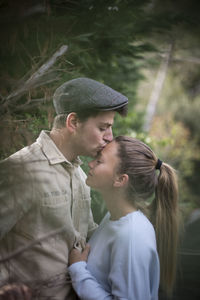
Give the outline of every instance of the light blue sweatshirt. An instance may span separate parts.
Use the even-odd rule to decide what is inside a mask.
[[[82,261],[72,264],[68,269],[72,280],[72,284],[79,297],[83,300],[108,300],[112,299],[144,300],[158,300],[159,279],[160,275],[159,266],[159,260],[156,248],[156,242],[154,229],[152,225],[146,217],[141,211],[134,211],[116,221],[111,221],[109,212],[104,218],[98,228],[92,236],[89,242],[91,248],[87,263]]]

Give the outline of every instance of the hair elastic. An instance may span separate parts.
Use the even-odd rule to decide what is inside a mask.
[[[158,158],[157,163],[155,167],[155,169],[159,169],[160,170],[162,163],[163,162],[159,159]]]

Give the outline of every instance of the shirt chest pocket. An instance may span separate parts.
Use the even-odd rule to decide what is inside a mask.
[[[45,232],[52,230],[54,230],[63,226],[67,226],[70,227],[72,226],[71,213],[71,198],[66,194],[67,195],[52,196],[43,198],[40,205],[39,210],[38,216],[40,220],[39,221],[40,227],[41,225],[41,230]]]
[[[49,233],[66,225],[69,230],[69,234],[72,230],[72,224],[70,211],[71,203],[71,199],[66,195],[61,195],[53,197],[52,196],[46,197],[41,198],[37,203],[20,221],[15,227],[16,234],[22,236],[27,239],[36,239],[48,234]]]

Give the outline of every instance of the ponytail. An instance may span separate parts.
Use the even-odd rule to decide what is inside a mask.
[[[158,159],[150,147],[138,140],[130,137],[120,136],[115,138],[115,140],[118,144],[118,154],[120,161],[119,172],[128,174],[129,178],[129,181],[127,189],[127,197],[136,208],[142,210],[150,220],[154,227],[156,234],[157,246],[160,262],[160,287],[169,294],[172,290],[175,279],[176,267],[176,261],[178,234],[178,185],[175,171],[172,167]],[[149,206],[147,203],[154,193],[155,197]]]
[[[161,288],[169,294],[171,293],[175,279],[176,269],[176,255],[177,251],[178,229],[178,186],[176,174],[174,169],[166,163],[162,163],[160,167],[160,173],[158,177],[157,185],[155,191],[155,198],[151,204],[150,209],[150,219],[154,226],[156,234],[158,254],[159,254],[161,270],[160,273],[160,282]]]

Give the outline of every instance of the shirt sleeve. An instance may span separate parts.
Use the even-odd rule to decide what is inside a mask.
[[[27,171],[25,167],[15,162],[9,160],[5,160],[0,163],[1,172],[0,177],[0,240],[9,232],[29,208],[31,205],[32,190],[30,182],[30,175]]]

